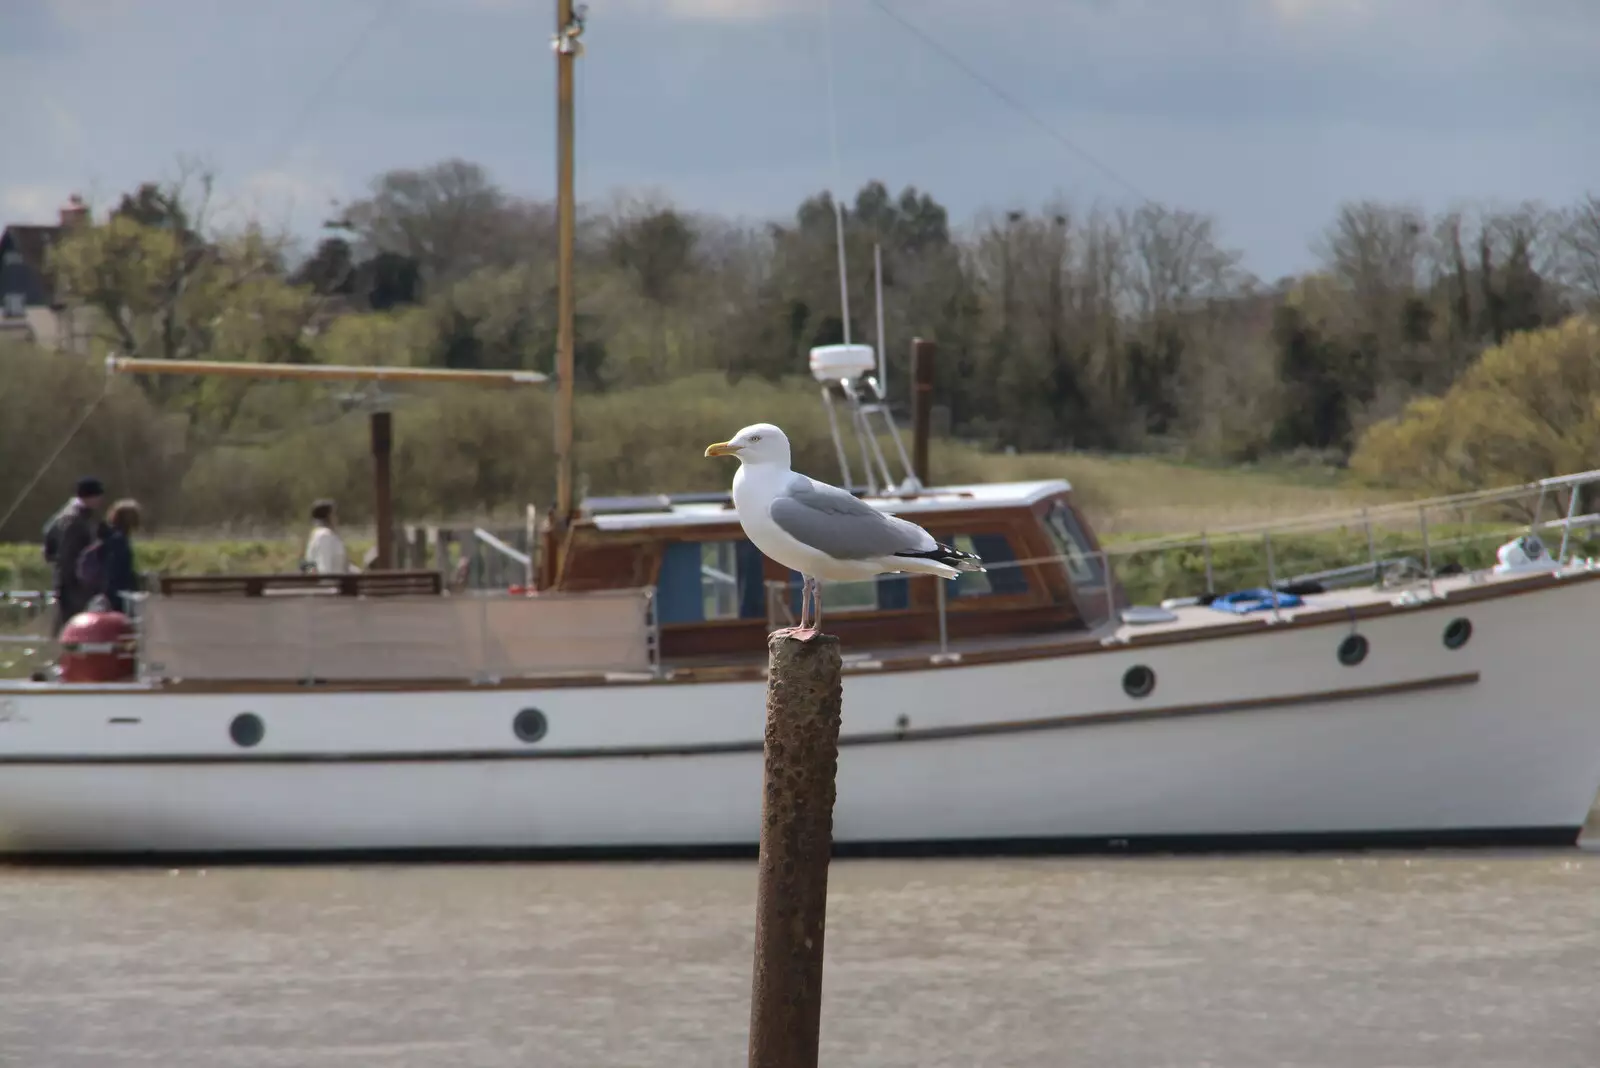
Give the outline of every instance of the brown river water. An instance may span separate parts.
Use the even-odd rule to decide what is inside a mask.
[[[1580,851],[958,861],[835,861],[831,871],[821,1063],[834,1068],[1114,1066],[1592,1068],[1600,1062],[1600,853]],[[546,1066],[704,1068],[745,1065],[755,884],[753,863],[234,868],[112,871],[0,869],[0,1063],[9,1066],[394,1066]]]

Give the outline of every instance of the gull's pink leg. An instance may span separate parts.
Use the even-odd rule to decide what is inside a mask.
[[[806,575],[803,582],[802,617],[801,625],[793,631],[791,636],[802,641],[808,640],[816,635],[816,621],[820,614],[820,592],[818,580]]]
[[[779,629],[774,634],[805,640],[814,634],[814,629],[807,624],[811,614],[812,580],[807,576],[802,576],[802,602],[800,612],[800,619],[798,625]]]

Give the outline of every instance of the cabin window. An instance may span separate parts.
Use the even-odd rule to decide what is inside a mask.
[[[1080,586],[1096,586],[1104,583],[1103,559],[1091,551],[1089,540],[1071,508],[1064,501],[1053,502],[1045,517],[1047,528],[1057,551],[1064,559],[1065,565],[1074,584]]]
[[[950,584],[948,595],[952,597],[968,597],[995,594],[1024,594],[1028,592],[1028,580],[1022,568],[1015,566],[1017,558],[1007,537],[1000,533],[957,534],[948,541],[956,549],[977,555],[989,570],[985,572],[963,572]]]
[[[906,576],[882,576],[878,579],[853,582],[822,582],[820,586],[824,613],[839,612],[905,609],[910,605]],[[803,576],[796,572],[790,572],[790,610],[798,620],[801,608]]]
[[[734,542],[722,542],[700,543],[700,566],[703,619],[735,619],[738,614],[738,581]]]
[[[657,581],[657,618],[660,624],[765,617],[762,580],[762,556],[746,539],[672,543],[664,551]]]

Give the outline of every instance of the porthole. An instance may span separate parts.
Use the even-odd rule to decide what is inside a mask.
[[[547,719],[541,711],[535,708],[527,708],[517,712],[512,724],[515,735],[524,742],[533,743],[542,739],[547,732],[548,726]]]
[[[253,713],[245,712],[234,717],[230,724],[229,733],[231,738],[238,746],[246,748],[252,747],[260,743],[264,737],[264,724],[260,717]]]
[[[1144,665],[1135,665],[1126,671],[1122,680],[1123,689],[1130,697],[1141,698],[1149,695],[1156,686],[1156,676],[1152,669]]]
[[[1356,666],[1364,661],[1369,651],[1369,642],[1362,634],[1350,634],[1342,640],[1338,647],[1337,656],[1340,663],[1346,666]]]
[[[1473,630],[1470,620],[1463,618],[1456,618],[1449,623],[1444,630],[1442,640],[1446,649],[1455,650],[1462,648],[1471,638]]]

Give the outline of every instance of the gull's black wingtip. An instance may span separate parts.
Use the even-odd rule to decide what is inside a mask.
[[[926,559],[945,565],[964,572],[986,572],[987,570],[979,556],[964,552],[951,546],[940,543],[933,550],[900,552],[895,556]]]

